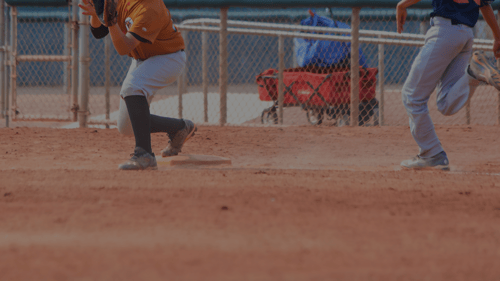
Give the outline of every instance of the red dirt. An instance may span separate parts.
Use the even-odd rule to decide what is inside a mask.
[[[0,128],[0,280],[385,280],[500,280],[500,127],[496,126],[444,126],[436,128],[452,164],[452,172],[399,170],[399,162],[418,153],[407,127],[366,127],[362,128],[301,126],[277,128],[229,127],[200,127],[197,135],[185,145],[184,153],[215,155],[231,158],[233,166],[164,168],[158,171],[138,172],[117,171],[117,165],[127,159],[133,148],[133,139],[119,136],[117,130],[24,128]],[[167,143],[166,135],[153,135],[153,150],[158,153]]]

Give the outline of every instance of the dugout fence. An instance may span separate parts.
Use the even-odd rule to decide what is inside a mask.
[[[335,125],[407,125],[408,120],[400,96],[401,87],[423,42],[429,19],[431,1],[423,1],[414,9],[410,9],[404,34],[396,34],[395,1],[311,1],[306,6],[280,1],[266,1],[267,7],[258,1],[224,1],[216,2],[164,1],[171,12],[176,25],[186,39],[188,62],[185,71],[175,84],[157,93],[151,107],[153,113],[191,119],[198,123],[210,125],[236,125],[240,126],[328,124]],[[0,22],[1,58],[0,83],[2,116],[7,124],[37,120],[50,121],[78,121],[80,127],[99,125],[112,126],[116,122],[120,85],[126,74],[131,59],[117,55],[109,39],[94,40],[89,33],[88,19],[78,12],[77,2],[52,0],[44,7],[34,5],[43,1],[1,1]],[[435,109],[435,101],[430,102],[431,116],[436,124],[473,124],[494,125],[500,122],[500,100],[498,92],[492,87],[481,85],[466,109],[451,117],[443,117]],[[336,43],[335,47],[349,54],[350,59],[334,70],[309,65],[300,67],[297,38],[311,43],[317,40]],[[328,17],[339,23],[339,28],[306,27],[299,25],[300,21],[310,17],[309,8],[318,15]],[[486,24],[481,20],[475,28],[476,38],[474,49],[490,51],[493,40]],[[368,77],[364,69],[375,69],[376,76]],[[275,70],[272,75],[257,76],[270,68]],[[361,56],[365,65],[356,63]],[[277,94],[272,96],[274,86]]]

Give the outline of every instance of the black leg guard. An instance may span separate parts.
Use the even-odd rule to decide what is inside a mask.
[[[124,98],[127,108],[131,122],[136,142],[136,147],[140,147],[144,149],[148,153],[152,154],[150,128],[150,114],[149,105],[145,96],[133,95],[135,96],[128,96]]]
[[[175,135],[178,131],[183,129],[185,126],[184,120],[180,119],[172,118],[159,116],[151,114],[150,121],[151,119],[151,133],[163,132],[168,134],[171,137]]]

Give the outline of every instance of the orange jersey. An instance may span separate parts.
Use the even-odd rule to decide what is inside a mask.
[[[180,32],[178,32],[174,25],[169,11],[165,6],[162,0],[119,0],[117,8],[118,16],[118,24],[120,28],[124,33],[128,32],[141,42],[129,55],[134,58],[144,60],[153,56],[174,53],[185,48],[184,41]]]

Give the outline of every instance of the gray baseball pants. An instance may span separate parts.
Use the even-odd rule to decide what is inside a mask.
[[[420,149],[419,156],[423,158],[429,158],[444,151],[435,131],[434,125],[430,117],[427,102],[437,86],[437,102],[438,110],[444,115],[452,115],[458,112],[467,102],[469,95],[471,78],[465,73],[472,53],[473,37],[473,29],[465,25],[452,25],[451,20],[440,17],[433,17],[431,21],[431,26],[425,37],[425,44],[420,51],[413,64],[411,70],[402,90],[402,100],[408,114],[411,133]]]
[[[183,51],[175,53],[155,56],[143,61],[133,59],[130,67],[122,86],[120,94],[122,98],[119,105],[119,114],[117,122],[118,131],[124,135],[132,136],[134,135],[127,107],[123,98],[133,95],[144,95],[150,104],[156,92],[161,89],[175,82],[182,72],[186,63],[186,55]]]

